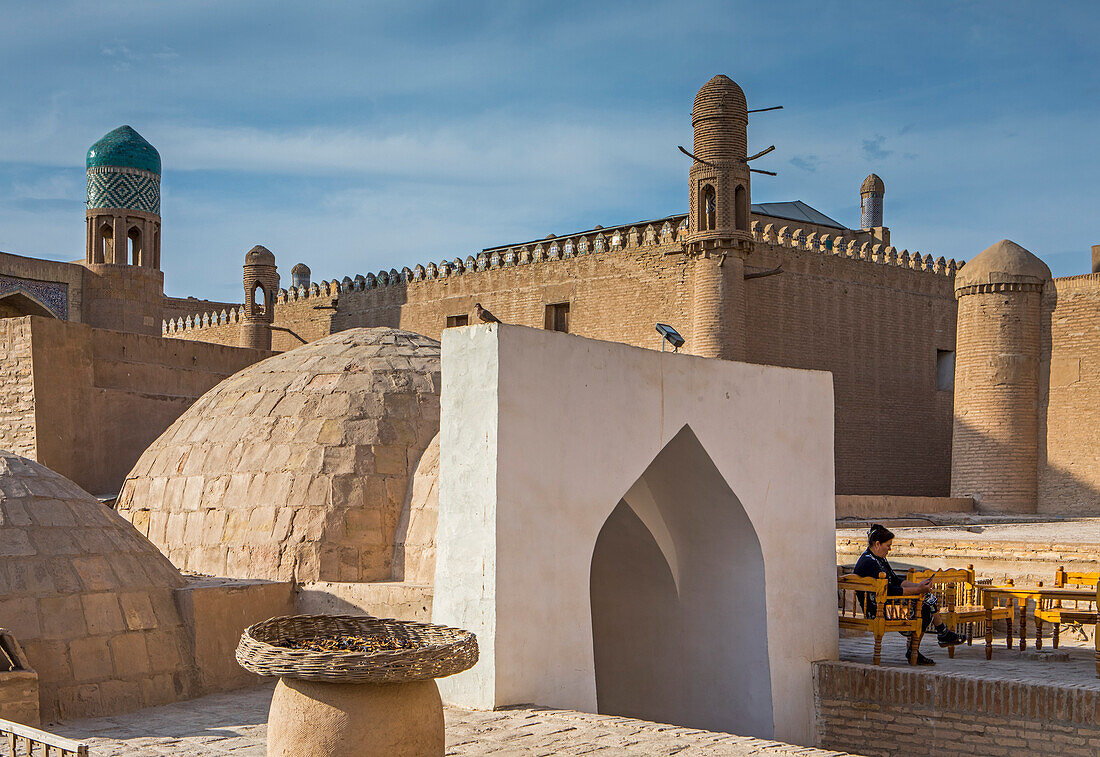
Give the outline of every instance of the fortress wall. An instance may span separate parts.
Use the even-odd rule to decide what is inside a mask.
[[[30,325],[28,318],[11,318],[0,320],[0,449],[6,449],[22,456],[33,458],[36,440],[34,419],[35,403],[31,354]]]
[[[25,329],[34,359],[34,458],[95,494],[117,493],[125,476],[143,451],[204,392],[229,375],[273,353],[105,330],[38,317],[29,317],[8,321]]]
[[[218,312],[241,307],[241,303],[233,303],[212,301],[193,297],[181,298],[165,296],[163,307],[163,319],[185,318],[190,315],[205,312]]]
[[[1064,515],[1095,515],[1100,512],[1100,273],[1055,279],[1044,288],[1042,305],[1039,404],[1039,513]]]
[[[894,265],[874,265],[870,261],[760,243],[746,265],[746,273],[783,266],[783,274],[746,281],[749,360],[765,364],[832,371],[834,378],[836,409],[836,460],[837,494],[889,494],[919,496],[949,495],[953,393],[937,390],[937,350],[955,350],[956,305],[952,290],[953,277]]]

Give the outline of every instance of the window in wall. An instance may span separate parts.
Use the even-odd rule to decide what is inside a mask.
[[[941,350],[937,349],[937,356],[936,368],[937,376],[937,389],[944,391],[952,391],[954,385],[955,363],[955,350]]]
[[[570,304],[567,302],[548,305],[546,306],[545,317],[545,329],[563,332],[569,332],[569,320]]]
[[[717,206],[715,190],[712,185],[704,185],[702,193],[698,228],[702,231],[716,230],[716,216]]]
[[[452,315],[446,317],[446,328],[465,326],[469,325],[469,318],[468,314],[462,314],[460,315]]]

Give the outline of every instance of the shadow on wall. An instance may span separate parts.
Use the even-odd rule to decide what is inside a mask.
[[[591,607],[598,712],[769,738],[774,732],[768,651],[763,556],[754,528],[741,504],[687,425],[661,451],[608,517],[597,539],[591,563]]]
[[[1038,441],[1038,462],[1036,474],[1037,508],[1034,512],[1043,515],[1100,517],[1100,486],[1064,469],[1050,464],[1047,455],[1047,420],[1040,414]],[[964,447],[982,449],[982,460],[1012,460],[1019,455],[1016,451],[956,417],[955,441]],[[973,496],[976,512],[984,514],[1010,512],[996,507],[987,493],[956,490],[953,483],[952,496]],[[1047,380],[1042,377],[1041,385]]]

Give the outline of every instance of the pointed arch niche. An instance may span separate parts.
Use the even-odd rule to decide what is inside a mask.
[[[741,734],[767,734],[772,731],[771,680],[768,658],[763,554],[748,514],[687,425],[663,449],[609,515],[599,533],[592,556],[590,590],[597,707],[599,712]]]
[[[837,658],[832,381],[827,373],[700,358],[516,326],[492,324],[443,330],[438,511],[432,621],[467,628],[477,634],[481,660],[471,670],[438,681],[445,702],[486,709],[521,703],[616,714],[810,745],[814,737],[812,661]]]

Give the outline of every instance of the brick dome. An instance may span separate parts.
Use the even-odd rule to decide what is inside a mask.
[[[697,121],[710,118],[735,118],[747,121],[747,103],[745,95],[740,86],[728,77],[720,74],[713,77],[700,89],[695,98],[692,113],[692,122],[694,126]]]
[[[41,713],[44,721],[110,714],[169,702],[186,693],[191,683],[185,632],[172,593],[185,583],[181,575],[161,553],[128,522],[66,478],[37,463],[6,451],[0,451],[0,623],[14,633],[39,677]]]
[[[881,194],[885,194],[885,186],[883,180],[877,175],[872,173],[865,178],[860,188],[861,195],[870,193]]]
[[[291,270],[292,275],[309,275],[311,272],[310,268],[305,264],[301,262],[295,264]]]
[[[250,366],[208,391],[144,452],[125,482],[116,507],[183,569],[237,578],[355,581],[390,580],[396,532],[412,471],[439,428],[440,343],[426,337],[392,328],[359,328],[335,334]]]
[[[955,276],[955,287],[956,291],[967,287],[1004,284],[1041,284],[1053,277],[1047,265],[1036,256],[1021,246],[1009,240],[1005,239],[991,246],[967,262]]]
[[[263,245],[257,245],[245,254],[245,265],[276,265],[276,260],[274,254]]]
[[[161,159],[157,150],[129,125],[123,125],[109,132],[91,146],[86,154],[86,168],[111,167],[132,168],[147,171],[159,175],[161,171]]]

